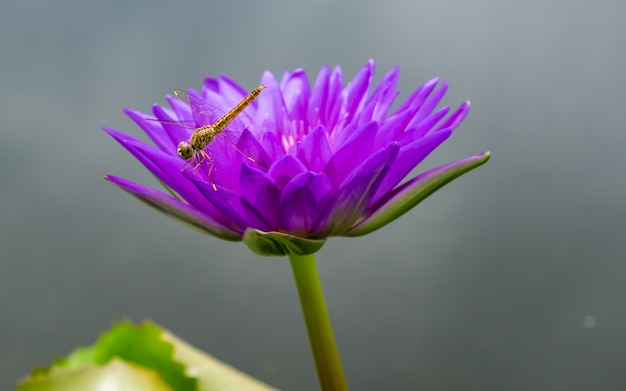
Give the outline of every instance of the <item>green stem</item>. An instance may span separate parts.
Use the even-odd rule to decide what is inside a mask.
[[[336,345],[315,262],[315,256],[311,255],[289,255],[292,269],[299,295],[304,317],[322,391],[348,390],[339,355]]]

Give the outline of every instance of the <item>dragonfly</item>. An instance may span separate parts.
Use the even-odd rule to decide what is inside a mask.
[[[194,130],[189,140],[180,141],[176,148],[177,155],[187,161],[182,169],[184,173],[199,169],[205,161],[209,162],[208,178],[210,179],[214,163],[212,158],[204,149],[219,136],[254,163],[255,159],[237,146],[237,137],[232,132],[225,129],[261,92],[266,86],[260,85],[245,96],[232,110],[219,117],[220,110],[198,97],[189,95],[186,91],[179,89],[174,90],[174,95],[190,107],[194,120],[172,121],[154,120],[159,122],[187,128],[193,128]],[[214,190],[218,190],[216,185],[211,182]]]

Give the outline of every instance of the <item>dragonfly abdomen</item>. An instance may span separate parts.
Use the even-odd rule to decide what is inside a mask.
[[[219,133],[239,114],[256,98],[265,87],[264,85],[260,85],[252,91],[239,103],[231,110],[225,115],[216,121],[213,126],[215,133]]]

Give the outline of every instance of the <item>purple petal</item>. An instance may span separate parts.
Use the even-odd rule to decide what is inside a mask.
[[[366,160],[349,175],[341,185],[332,202],[324,213],[317,226],[315,231],[322,231],[327,235],[335,235],[343,233],[348,229],[361,217],[362,213],[371,201],[397,155],[399,150],[397,143],[392,143],[387,148],[377,151]]]
[[[302,119],[306,119],[306,112],[309,102],[310,91],[308,79],[304,70],[298,69],[289,75],[281,86],[286,109],[290,118],[301,120]]]
[[[204,97],[206,93],[206,92],[210,91],[219,93],[219,83],[217,78],[213,77],[208,77],[204,79],[202,87],[203,95]]]
[[[326,101],[326,109],[324,110],[325,116],[321,117],[321,121],[332,134],[333,129],[335,129],[340,119],[339,117],[342,109],[342,105],[341,103],[343,88],[342,71],[340,67],[335,67],[330,77],[328,93]]]
[[[188,205],[170,196],[157,191],[118,177],[107,175],[105,178],[158,210],[170,216],[201,230],[224,239],[236,241],[241,240],[241,233],[235,231],[222,222],[215,219],[214,216],[208,215],[199,210]]]
[[[413,93],[409,96],[410,97],[396,109],[394,113],[400,113],[406,110],[412,111],[420,107],[426,98],[431,93],[438,83],[439,79],[438,77],[432,79],[425,83],[421,86]]]
[[[468,171],[486,162],[490,156],[490,152],[487,151],[480,154],[463,159],[440,166],[424,172],[395,189],[384,198],[376,207],[384,207],[384,204],[395,198],[402,198],[403,194],[410,192],[414,186],[420,186],[421,182],[426,182],[433,178],[437,178],[447,171],[451,171],[453,172],[460,167],[466,171],[460,172],[455,172],[456,176],[453,178],[446,178],[446,183]]]
[[[434,130],[437,130],[447,128],[455,128],[462,122],[469,112],[470,108],[470,102],[466,101],[447,119],[442,123]]]
[[[307,171],[295,176],[285,187],[281,195],[280,202],[280,223],[283,230],[293,233],[300,234],[306,234],[311,232],[330,199],[331,186],[329,181],[325,174],[321,173],[315,173]]]
[[[431,96],[429,96],[419,108],[414,117],[409,124],[408,127],[411,128],[413,127],[429,115],[436,107],[444,96],[447,91],[448,87],[448,82],[444,81],[439,89]]]
[[[200,168],[192,171],[202,174],[197,177],[213,185],[218,185],[233,190],[238,190],[238,177],[240,172],[243,159],[245,159],[241,153],[236,150],[233,146],[222,138],[215,138],[204,150],[208,158],[204,160]]]
[[[261,137],[260,143],[262,147],[266,152],[270,158],[272,163],[281,158],[285,155],[285,151],[276,136],[273,132],[264,132]]]
[[[271,160],[257,140],[246,128],[240,135],[234,132],[226,131],[218,135],[208,146],[204,148],[204,152],[209,156],[202,165],[201,171],[206,175],[206,179],[212,183],[235,191],[239,191],[238,182],[238,178],[241,172],[242,165],[247,164],[267,169],[271,164]]]
[[[336,189],[349,173],[362,162],[364,158],[369,156],[378,127],[375,122],[371,122],[356,130],[346,142],[344,146],[333,155],[324,170],[334,187]]]
[[[275,133],[279,139],[289,133],[285,128],[284,120],[285,108],[281,92],[278,83],[272,74],[268,71],[263,73],[262,82],[266,87],[263,93],[263,99],[259,99],[259,102],[256,115],[254,122],[259,127],[261,131],[271,131]]]
[[[286,85],[288,80],[294,72],[295,72],[302,68],[300,68],[293,71],[293,72],[288,70],[284,71],[279,81],[278,82],[280,90],[284,93],[285,84]]]
[[[430,132],[438,121],[440,121],[449,111],[450,107],[448,106],[442,108],[436,112],[431,114],[416,125],[414,129],[407,130],[400,135],[396,140],[402,145],[405,145],[424,136]]]
[[[319,125],[312,130],[297,147],[296,155],[301,162],[306,166],[309,171],[317,172],[321,172],[326,166],[332,155],[326,134],[326,130],[323,125]]]
[[[309,126],[313,127],[320,123],[325,123],[328,125],[325,121],[327,108],[326,103],[328,96],[330,73],[330,68],[327,66],[323,66],[318,75],[313,88],[308,109],[308,118]]]
[[[412,116],[412,112],[408,111],[393,115],[384,122],[380,127],[377,133],[373,147],[373,150],[377,150],[382,148],[394,140],[404,131]]]
[[[211,90],[205,89],[202,97],[198,96],[196,99],[196,104],[200,103],[204,108],[203,112],[209,114],[201,116],[205,118],[197,124],[196,128],[206,125],[211,125],[230,111],[248,94],[244,91],[242,95],[238,95],[231,99],[226,99],[225,96]],[[230,121],[227,127],[230,131],[241,132],[244,128],[257,129],[254,125],[254,119],[256,116],[255,101],[253,101],[240,113]]]
[[[259,142],[256,137],[254,137],[248,129],[244,129],[237,143],[236,148],[244,157],[253,159],[255,163],[267,170],[273,161]]]
[[[179,114],[175,114],[168,110],[160,106],[155,104],[152,109],[154,115],[158,121],[165,121],[160,123],[156,121],[161,127],[161,132],[166,135],[167,135],[171,142],[175,147],[169,150],[176,152],[176,147],[180,141],[189,139],[194,130],[194,124],[189,122],[190,121],[184,122],[185,118],[190,118],[190,114],[184,117],[176,116]],[[181,124],[177,124],[178,120]]]
[[[379,187],[377,192],[371,203],[375,203],[392,189],[424,159],[435,149],[442,143],[452,134],[452,130],[448,129],[433,133],[401,148],[391,168]]]
[[[389,70],[377,85],[372,86],[375,64],[371,59],[357,73],[351,82],[343,85],[341,68],[322,67],[312,88],[303,69],[284,72],[279,82],[269,71],[263,74],[261,83],[266,87],[262,94],[241,112],[203,151],[209,156],[197,167],[182,174],[181,169],[186,162],[175,154],[179,141],[187,141],[198,126],[210,124],[241,101],[249,92],[227,76],[205,79],[201,92],[188,90],[192,108],[179,98],[167,96],[172,109],[154,105],[153,112],[158,121],[153,121],[140,111],[126,110],[127,115],[140,126],[157,147],[110,129],[105,129],[155,175],[176,196],[181,197],[189,215],[198,210],[226,228],[238,239],[246,229],[294,232],[298,235],[356,235],[384,224],[385,219],[408,205],[408,200],[393,198],[407,186],[401,183],[416,165],[445,140],[463,120],[469,111],[468,101],[450,115],[450,107],[437,108],[449,87],[445,80],[438,89],[438,78],[426,82],[392,113],[388,114],[397,96],[398,66]],[[434,182],[413,188],[410,199],[415,200],[444,183],[447,176],[453,177],[466,166],[438,175]],[[145,201],[169,214],[163,204],[149,199]],[[382,205],[388,205],[384,212],[377,212]],[[191,220],[188,215],[177,218]],[[212,226],[212,232],[222,232]]]
[[[238,83],[233,80],[224,74],[220,74],[217,79],[218,89],[219,94],[224,98],[225,102],[231,105],[237,104],[243,97],[247,95],[248,90],[243,87]]]
[[[150,121],[151,115],[131,109],[123,109],[124,113],[139,126],[150,139],[154,142],[157,147],[163,151],[175,151],[177,145],[180,140],[173,138],[171,133],[165,132],[161,124],[157,121]]]
[[[329,140],[330,147],[333,154],[343,147],[347,141],[352,139],[355,130],[363,126],[354,121],[353,121],[341,129],[330,129],[326,127]]]
[[[255,207],[272,228],[272,230],[276,230],[280,228],[278,217],[279,215],[279,205],[281,190],[279,187],[269,175],[257,169],[244,165],[239,180],[240,188],[243,189],[242,195],[249,203]]]
[[[231,79],[221,74],[218,78],[208,78],[204,80],[201,96],[209,104],[227,112],[240,102],[248,93],[248,91]],[[250,107],[245,109],[239,116],[247,117],[247,123],[251,123],[255,115],[248,115],[251,111],[254,112],[255,103],[253,102]]]
[[[291,155],[285,155],[271,166],[268,173],[273,180],[282,188],[284,188],[290,180],[299,174],[307,171],[307,167],[295,157]]]
[[[139,140],[109,128],[103,128],[108,133],[134,156],[165,185],[181,198],[186,201],[192,206],[205,211],[216,216],[220,214],[189,181],[181,174],[181,170],[183,162],[180,158],[168,155],[151,146],[148,145]]]
[[[247,89],[245,89],[228,77],[221,74],[218,80],[219,88],[219,94],[221,95],[229,110],[233,108],[257,86],[252,86]],[[257,115],[256,111],[258,107],[258,102],[256,99],[247,106],[237,117],[242,122],[243,126],[249,126],[253,124]],[[260,93],[265,95],[265,90]]]
[[[372,120],[382,123],[386,116],[389,109],[395,100],[399,93],[400,92],[395,90],[399,76],[399,69],[396,65],[384,76],[372,94],[372,98],[375,97],[377,104],[373,115]]]
[[[365,217],[356,225],[346,232],[344,236],[360,236],[378,229],[394,220],[405,213],[413,207],[446,184],[458,177],[487,162],[490,157],[490,152],[487,152],[438,167],[422,174],[392,191],[365,212]]]
[[[164,163],[177,164],[173,160],[169,161],[169,156],[162,151],[159,150],[130,135],[118,131],[110,128],[105,127],[102,129],[111,136],[126,149],[160,180],[164,181],[169,178],[160,165],[155,163]],[[179,158],[178,161],[179,168],[182,168],[182,162]]]
[[[310,92],[308,81],[305,73],[301,68],[292,73],[286,72],[283,76],[280,85],[285,105],[285,121],[289,130],[289,137],[300,141],[309,132],[310,128],[307,117],[307,111]]]
[[[364,105],[364,107],[360,110],[359,110],[357,114],[351,123],[355,123],[359,126],[372,121],[374,111],[376,107],[377,103],[375,100],[368,100]]]
[[[344,111],[345,113],[345,122],[349,123],[362,107],[365,101],[367,92],[370,86],[375,70],[375,64],[373,60],[369,60],[367,64],[361,68],[351,83],[345,88],[348,90],[348,94]]]
[[[265,231],[271,230],[270,224],[266,221],[258,210],[246,200],[236,193],[226,188],[217,185],[217,190],[214,189],[212,184],[207,181],[191,178],[194,183],[202,192],[207,199],[214,207],[233,220],[238,227],[237,231],[242,233],[248,228],[259,229]]]
[[[166,100],[169,104],[172,109],[164,108],[156,104],[153,104],[153,112],[159,119],[188,120],[195,120],[192,110],[191,106],[186,102],[179,98],[173,95],[166,95]],[[188,93],[197,95],[197,93],[191,88],[187,90]],[[157,115],[155,109],[159,110],[163,118]],[[193,124],[194,126],[197,124]]]

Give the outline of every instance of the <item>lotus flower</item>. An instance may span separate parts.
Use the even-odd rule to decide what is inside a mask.
[[[440,84],[436,78],[422,85],[394,110],[390,110],[397,95],[398,67],[391,69],[375,87],[371,86],[376,64],[370,60],[349,83],[344,85],[341,68],[322,67],[312,87],[304,70],[287,71],[279,81],[267,70],[260,81],[266,89],[228,125],[228,134],[236,136],[234,140],[216,138],[204,150],[211,160],[190,175],[183,173],[185,161],[177,155],[177,144],[191,138],[195,126],[185,126],[195,119],[193,110],[175,97],[167,96],[171,109],[154,104],[152,115],[129,109],[124,111],[150,137],[154,146],[108,127],[104,129],[151,171],[168,190],[169,194],[109,175],[107,179],[162,212],[215,236],[228,240],[243,240],[254,252],[265,255],[310,254],[318,250],[329,236],[360,236],[371,232],[396,219],[449,181],[486,162],[490,156],[487,152],[432,169],[414,177],[407,177],[416,166],[451,135],[468,113],[470,105],[467,101],[452,113],[448,106],[437,108],[448,87],[447,81]],[[197,100],[226,111],[233,107],[247,95],[246,90],[225,75],[206,79],[200,92],[189,90],[188,94]]]

